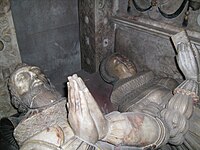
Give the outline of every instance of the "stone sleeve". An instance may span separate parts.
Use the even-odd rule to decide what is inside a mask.
[[[183,143],[185,139],[185,135],[188,131],[189,125],[189,120],[191,117],[193,112],[194,104],[197,103],[199,98],[197,93],[198,93],[198,83],[192,80],[184,80],[174,91],[174,95],[170,100],[166,108],[167,109],[162,110],[161,115],[163,119],[167,123],[168,127],[170,130],[170,136],[169,143],[173,144],[174,145],[179,145]]]
[[[197,103],[199,99],[198,92],[198,85],[196,81],[192,80],[185,80],[174,90],[174,94],[179,93],[181,93],[183,95],[187,95],[192,97],[194,103]]]
[[[124,113],[114,112],[112,113],[107,115],[106,118],[108,120],[109,124],[109,129],[107,134],[103,140],[102,138],[102,140],[110,143],[116,145],[145,148],[151,148],[149,147],[157,148],[164,144],[165,144],[168,139],[168,130],[165,126],[165,125],[160,119],[156,118],[144,113],[138,112],[130,112]]]

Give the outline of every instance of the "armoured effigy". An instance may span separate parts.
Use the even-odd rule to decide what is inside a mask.
[[[94,99],[80,78],[76,77],[69,77],[68,89],[70,93],[68,97],[69,121],[75,134],[86,141],[93,143],[99,140],[107,142],[121,147],[121,149],[184,149],[199,149],[200,147],[199,121],[198,92],[198,68],[199,70],[198,62],[199,54],[197,48],[188,41],[184,31],[172,37],[178,52],[177,59],[178,64],[186,79],[176,86],[176,82],[170,79],[164,79],[156,80],[152,79],[152,73],[144,73],[141,75],[133,77],[133,78],[126,81],[131,82],[131,86],[128,86],[127,82],[123,82],[124,89],[128,90],[132,88],[128,93],[122,88],[119,96],[116,102],[124,102],[124,96],[135,93],[127,98],[132,103],[128,105],[119,106],[124,112],[115,111],[105,116],[100,115]],[[117,59],[111,57],[111,59],[114,64],[108,64],[106,67],[115,66],[111,68],[113,75],[117,75],[118,79],[125,77],[125,79],[131,77],[131,74],[137,74],[133,71],[128,71],[127,68],[134,68],[124,62],[119,62],[125,58],[123,57],[119,58],[119,54]],[[87,117],[87,124],[83,123]],[[121,75],[125,72],[127,71],[127,75]],[[148,83],[150,78],[152,85]],[[86,133],[88,133],[92,136],[88,137]],[[186,37],[182,39],[177,37]],[[143,88],[147,86],[147,90]],[[112,99],[112,95],[111,97],[112,101],[117,99]],[[176,42],[177,39],[181,41]],[[88,129],[88,124],[90,125]]]
[[[89,148],[112,149],[115,147],[125,149],[200,149],[199,139],[200,131],[199,125],[200,115],[198,104],[198,60],[196,59],[199,55],[196,47],[189,42],[180,40],[176,46],[178,53],[178,64],[186,79],[179,84],[172,79],[159,79],[155,78],[152,72],[147,72],[138,74],[135,69],[125,57],[121,57],[117,54],[118,59],[111,59],[114,64],[109,66],[111,68],[114,76],[119,72],[118,78],[120,82],[115,81],[115,85],[119,84],[114,91],[122,86],[120,98],[113,99],[113,94],[110,99],[117,104],[122,102],[123,107],[119,106],[119,109],[126,112],[115,111],[104,116],[100,110],[94,98],[89,91],[82,79],[76,75],[69,76],[67,84],[68,90],[67,111],[66,108],[66,99],[61,96],[50,83],[48,79],[43,74],[39,68],[32,66],[21,66],[10,76],[10,89],[13,96],[12,104],[23,114],[21,120],[14,130],[14,136],[18,143],[21,149],[39,149],[48,150],[57,149],[62,150],[67,149],[91,149]],[[128,100],[132,100],[129,105],[125,105]],[[181,36],[186,33],[182,31]],[[175,35],[174,40],[178,39]],[[127,83],[130,83],[130,87]],[[128,91],[122,89],[127,89]]]
[[[178,85],[177,81],[171,78],[166,78],[155,76],[153,72],[148,70],[137,72],[137,70],[134,64],[126,57],[117,53],[115,53],[103,60],[100,67],[100,73],[102,78],[107,82],[113,84],[113,90],[110,98],[112,103],[118,107],[118,110],[122,112],[127,111],[131,111],[140,108],[139,103],[142,102],[144,106],[145,105],[150,102],[154,102],[163,107],[167,104],[169,99],[173,96],[171,91]],[[142,99],[149,99],[147,100],[150,101],[145,103]],[[166,100],[163,99],[165,98]]]
[[[16,141],[18,145],[21,150],[36,149],[40,150],[67,149],[95,149],[95,146],[90,145],[76,137],[73,132],[68,122],[67,117],[66,102],[66,98],[62,97],[61,94],[56,91],[54,87],[46,76],[42,73],[41,69],[35,66],[31,66],[24,64],[19,65],[15,71],[11,74],[9,82],[9,88],[11,93],[13,106],[17,109],[20,114],[18,117],[14,116],[7,118],[3,118],[1,121],[1,128],[4,127],[4,123],[11,122],[15,128],[13,134]],[[18,149],[14,140],[9,133],[3,133],[9,142],[14,145],[16,149]],[[9,127],[6,123],[5,127]]]
[[[185,31],[171,37],[174,43],[178,53],[177,60],[179,67],[185,76],[186,80],[182,81],[179,86],[175,79],[167,78],[163,78],[155,77],[151,71],[142,72],[136,73],[135,65],[132,63],[124,56],[117,54],[113,54],[102,61],[100,68],[100,72],[102,77],[105,81],[114,85],[113,91],[111,95],[111,100],[113,104],[115,104],[120,112],[142,112],[161,119],[169,131],[165,133],[168,137],[168,144],[162,147],[164,149],[199,149],[199,130],[198,126],[199,122],[199,111],[198,102],[199,98],[198,93],[198,65],[199,54],[197,48],[192,43],[192,46],[190,42]],[[120,74],[124,74],[123,76]]]

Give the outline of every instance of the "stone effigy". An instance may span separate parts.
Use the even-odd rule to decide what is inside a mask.
[[[177,81],[171,78],[156,77],[152,71],[148,71],[138,72],[137,74],[137,70],[134,64],[124,56],[117,53],[115,53],[103,60],[100,67],[100,72],[101,76],[106,82],[111,83],[114,85],[112,93],[110,98],[112,103],[118,107],[119,111],[123,112],[125,111],[129,111],[140,108],[134,104],[138,103],[147,96],[149,100],[150,101],[158,101],[155,103],[157,103],[163,107],[165,107],[165,106],[169,99],[173,96],[171,91],[178,85]],[[165,96],[166,101],[162,100]]]
[[[61,150],[76,149],[114,149],[114,147],[124,149],[192,149],[200,149],[199,136],[200,138],[199,130],[200,131],[199,125],[200,115],[198,104],[198,60],[196,59],[199,54],[195,46],[192,46],[188,40],[184,41],[176,42],[176,37],[174,39],[177,49],[178,64],[186,79],[179,84],[172,79],[164,79],[155,78],[152,72],[146,72],[141,74],[137,73],[135,67],[124,57],[118,55],[116,60],[114,54],[111,58],[109,69],[103,71],[112,71],[112,77],[106,76],[107,82],[111,79],[112,83],[116,86],[111,97],[112,102],[119,106],[119,111],[115,111],[104,116],[98,106],[82,79],[76,75],[69,76],[67,84],[68,88],[68,99],[66,104],[66,99],[61,96],[50,83],[38,67],[23,65],[16,69],[10,77],[10,90],[13,98],[12,103],[22,115],[20,121],[16,126],[14,132],[14,136],[21,150],[34,149],[50,150],[55,149]],[[112,96],[117,89],[117,93],[122,92],[117,96]],[[185,35],[185,31],[175,36]]]
[[[66,102],[66,98],[62,97],[61,94],[56,91],[54,87],[46,76],[42,73],[41,69],[35,66],[31,66],[24,64],[19,65],[15,71],[11,74],[9,82],[9,87],[12,97],[11,101],[13,106],[17,109],[21,116],[17,117],[3,118],[1,121],[2,129],[4,122],[10,121],[13,125],[15,127],[13,135],[17,143],[13,142],[14,140],[10,134],[6,133],[1,134],[8,136],[8,141],[15,146],[16,149],[20,148],[22,150],[33,149],[31,148],[43,150],[48,149],[73,149],[86,149],[95,148],[95,146],[90,145],[76,137],[73,132],[68,122],[67,117]]]
[[[172,36],[173,41],[177,50],[177,60],[179,67],[184,75],[186,79],[180,85],[173,79],[169,78],[165,78],[155,77],[151,71],[147,72],[140,72],[121,79],[122,73],[128,75],[130,71],[123,72],[126,67],[128,71],[128,66],[132,65],[134,69],[135,68],[134,64],[128,61],[118,54],[114,54],[104,59],[100,68],[100,72],[102,77],[106,82],[110,82],[115,86],[111,95],[111,100],[113,104],[115,104],[120,112],[133,112],[137,111],[146,113],[157,118],[157,117],[161,119],[167,128],[169,128],[168,134],[169,138],[167,143],[169,143],[163,147],[170,149],[175,147],[175,149],[198,149],[199,147],[198,142],[199,136],[197,124],[198,124],[198,114],[199,110],[198,103],[199,98],[198,89],[198,67],[199,55],[198,51],[195,46],[190,43],[185,32],[184,31],[176,35]],[[117,57],[121,57],[126,61],[115,63],[117,62],[112,60],[121,60]],[[112,69],[108,69],[108,67],[112,66]],[[121,70],[118,68],[121,64]]]

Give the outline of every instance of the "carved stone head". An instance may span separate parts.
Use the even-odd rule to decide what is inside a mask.
[[[101,76],[106,82],[110,83],[117,82],[115,81],[119,80],[131,77],[136,75],[136,68],[134,64],[126,57],[123,55],[116,53],[115,53],[105,58],[101,63],[100,68],[100,72]]]
[[[35,109],[46,106],[56,101],[61,97],[60,95],[51,84],[49,81],[42,72],[41,69],[35,66],[29,66],[25,64],[21,64],[21,65],[17,67],[13,73],[11,74],[9,82],[9,88],[11,93],[12,99],[11,101],[13,105],[17,108],[19,112],[26,112],[30,109]]]

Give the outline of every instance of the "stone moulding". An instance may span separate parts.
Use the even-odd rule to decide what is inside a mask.
[[[118,28],[128,27],[131,28],[141,31],[156,35],[162,37],[166,39],[168,39],[173,35],[184,30],[183,28],[178,27],[174,26],[164,23],[159,22],[144,18],[135,17],[131,18],[132,17],[127,18],[123,17],[117,17],[115,16],[111,18],[112,20],[115,25],[115,30]],[[195,31],[190,30],[186,30],[190,39],[192,40],[190,41],[198,46],[200,46],[200,33]]]

